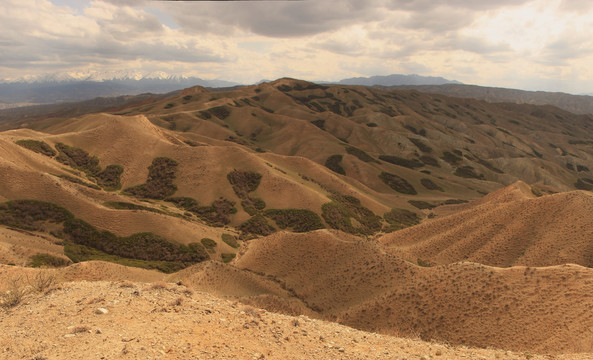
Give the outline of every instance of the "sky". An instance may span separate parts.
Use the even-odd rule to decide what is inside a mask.
[[[470,84],[523,89],[593,94],[593,0],[314,0],[292,1],[163,1],[141,0],[1,0],[0,5],[0,79],[11,80],[63,73],[75,74],[136,72],[140,74],[163,73],[246,83],[283,77],[331,81],[352,77],[395,74],[417,74],[425,76],[440,76]]]

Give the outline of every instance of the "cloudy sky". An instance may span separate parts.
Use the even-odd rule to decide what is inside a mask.
[[[142,73],[161,72],[248,83],[287,76],[310,80],[336,80],[349,77],[395,74],[415,74],[443,77],[473,84],[539,90],[593,93],[593,0],[340,0],[266,1],[166,1],[136,0],[1,0],[0,5],[0,79],[13,79],[51,73],[71,73],[135,71]]]

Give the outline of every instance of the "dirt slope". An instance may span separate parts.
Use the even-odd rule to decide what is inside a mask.
[[[386,235],[378,240],[392,253],[414,262],[418,259],[438,264],[447,264],[465,260],[494,266],[505,267],[517,265],[532,266],[547,266],[571,263],[589,267],[593,266],[593,245],[590,241],[593,237],[593,196],[590,192],[580,191],[561,193],[537,197],[531,193],[530,186],[520,182],[489,195],[451,215],[431,220],[417,226]]]
[[[0,312],[0,357],[7,360],[36,358],[41,359],[78,359],[82,356],[112,359],[144,358],[159,359],[197,358],[204,359],[374,359],[398,358],[415,359],[439,358],[450,359],[546,359],[550,357],[496,350],[483,350],[424,342],[368,333],[335,324],[303,317],[290,317],[259,310],[250,306],[224,300],[174,284],[150,284],[123,282],[76,282],[62,284],[44,294],[30,295],[23,304],[6,312]],[[583,359],[586,355],[558,356],[562,359]],[[104,309],[106,313],[100,313],[99,309]]]

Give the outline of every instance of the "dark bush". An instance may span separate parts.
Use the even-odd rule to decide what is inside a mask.
[[[443,205],[448,205],[461,204],[470,202],[468,200],[458,199],[448,199],[443,202]]]
[[[420,182],[426,188],[430,190],[433,190],[444,191],[442,187],[433,182],[432,180],[427,178],[423,178]]]
[[[164,214],[164,212],[160,210],[150,207],[135,204],[126,202],[113,202],[109,201],[111,202],[104,202],[103,205],[107,207],[119,210],[140,210]]]
[[[483,174],[477,174],[474,170],[474,168],[470,166],[462,166],[464,167],[460,167],[455,170],[454,175],[465,178],[473,178],[481,180],[485,179]]]
[[[484,166],[490,170],[497,173],[501,174],[505,173],[503,171],[495,167],[489,162],[485,160],[480,159],[479,158],[478,163]]]
[[[229,234],[222,234],[221,237],[223,242],[225,242],[225,243],[233,248],[239,248],[240,245],[239,244],[234,236]]]
[[[452,165],[456,165],[458,162],[462,160],[461,158],[450,152],[446,151],[444,151],[442,156],[441,159]]]
[[[214,249],[217,245],[216,241],[213,240],[208,238],[203,238],[202,240],[201,238],[201,243],[206,250],[211,253],[214,253],[215,251]]]
[[[340,164],[344,156],[340,155],[330,155],[332,156],[328,157],[325,163],[325,166],[331,170],[339,174],[343,175],[347,174],[346,173],[344,169]]]
[[[35,231],[41,229],[41,222],[61,223],[74,217],[71,213],[65,209],[54,204],[35,200],[14,200],[0,205],[0,224],[14,227],[22,229]]]
[[[414,200],[410,200],[407,202],[419,209],[432,209],[436,207],[436,205],[424,201]]]
[[[424,155],[420,157],[420,159],[423,163],[427,165],[436,167],[440,167],[440,166],[438,162],[435,158],[428,156]]]
[[[90,156],[89,153],[82,149],[69,146],[62,143],[56,144],[56,148],[59,152],[59,154],[56,158],[56,160],[64,164],[83,171],[89,175],[94,176],[101,172],[101,169],[99,165],[99,159],[95,156]]]
[[[356,157],[360,160],[366,162],[373,162],[377,163],[379,162],[362,150],[351,146],[347,146],[346,149],[347,153]]]
[[[581,178],[577,180],[577,181],[574,185],[576,189],[582,190],[593,191],[593,181],[591,181],[590,179],[582,178]]]
[[[135,196],[141,198],[158,199],[162,200],[174,194],[178,187],[172,183],[176,176],[175,174],[178,164],[175,160],[163,157],[158,157],[153,160],[152,164],[148,168],[149,171],[146,183],[125,189],[123,192],[126,194]]]
[[[42,141],[34,140],[17,140],[16,144],[23,147],[35,152],[40,153],[49,157],[52,157],[56,155],[56,151],[52,147],[46,143]]]
[[[229,182],[232,186],[234,191],[239,198],[244,199],[248,197],[248,193],[255,191],[259,185],[262,177],[259,173],[247,171],[240,171],[234,170],[226,175]]]
[[[221,120],[223,120],[230,116],[231,112],[226,106],[220,106],[209,109],[210,113],[215,116]]]
[[[236,256],[236,254],[232,253],[223,253],[222,255],[221,253],[221,258],[224,263],[228,263],[232,261]]]
[[[371,235],[377,232],[381,229],[381,218],[373,213],[372,211],[362,205],[359,199],[349,196],[335,194],[330,197],[333,201],[322,206],[322,216],[326,223],[332,228],[354,234]],[[353,219],[360,225],[355,227],[350,219]]]
[[[577,171],[580,172],[589,172],[589,168],[583,165],[577,165]]]
[[[322,130],[325,130],[325,120],[321,119],[317,119],[319,120],[315,120],[311,121],[311,123]]]
[[[317,213],[307,209],[272,209],[264,211],[265,216],[270,218],[282,229],[286,229],[288,228],[295,232],[306,232],[325,228],[321,219]]]
[[[377,127],[378,125],[376,123],[370,122],[366,124],[368,127]]]
[[[256,215],[241,224],[239,228],[243,233],[248,234],[258,235],[265,236],[275,233],[276,229],[268,223],[265,217],[261,215]]]
[[[124,169],[121,165],[108,165],[104,170],[97,174],[95,178],[96,178],[98,185],[108,191],[114,191],[120,189],[121,185],[120,178],[123,173]]]
[[[408,138],[413,144],[419,148],[422,152],[429,153],[433,151],[433,149],[429,146],[425,144],[424,143],[424,142],[419,139],[413,138]]]
[[[390,224],[385,230],[387,232],[395,231],[418,224],[420,220],[419,216],[415,213],[404,209],[392,209],[391,211],[384,214],[384,220]]]
[[[389,155],[380,155],[378,159],[397,165],[413,169],[418,168],[424,166],[424,164],[420,161],[416,159],[407,159],[395,156]]]
[[[383,172],[378,176],[383,182],[394,190],[403,194],[416,195],[417,193],[414,187],[410,184],[403,178],[393,174],[385,172]]]
[[[71,176],[64,174],[60,174],[62,175],[58,175],[58,177],[73,183],[85,186],[86,187],[96,190],[101,190],[101,187],[98,186],[92,183],[87,182],[82,180],[82,179]]]

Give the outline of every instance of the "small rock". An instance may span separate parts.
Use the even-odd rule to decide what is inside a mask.
[[[95,332],[97,334],[102,334],[102,330],[100,329],[96,329]]]
[[[104,308],[98,308],[95,310],[95,314],[99,315],[103,315],[108,313],[108,310]]]
[[[73,334],[66,334],[65,333],[64,338],[69,338],[74,337],[77,335]]]

